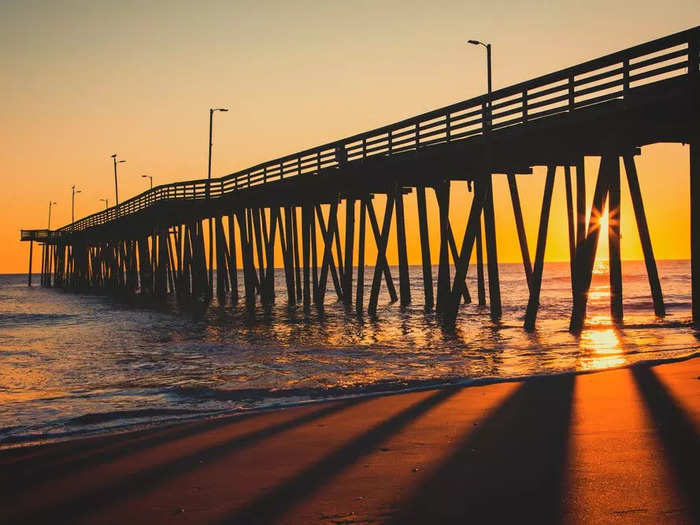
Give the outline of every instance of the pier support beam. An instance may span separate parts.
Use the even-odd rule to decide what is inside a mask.
[[[421,253],[423,276],[425,310],[433,309],[434,304],[432,273],[432,267],[430,255],[429,236],[428,230],[427,215],[426,196],[425,187],[417,187],[416,189],[420,240],[421,244]]]
[[[296,297],[297,302],[302,301],[302,281],[301,277],[300,254],[297,221],[297,207],[291,207],[292,213],[293,245],[293,257],[295,273]]]
[[[303,273],[303,305],[305,309],[309,309],[311,302],[311,288],[310,281],[311,277],[310,258],[311,217],[314,212],[311,204],[304,203],[302,206],[302,215],[301,219],[302,225],[302,251]]]
[[[477,184],[471,206],[463,240],[458,259],[455,263],[455,274],[453,284],[443,312],[443,320],[446,325],[452,325],[456,320],[460,299],[463,295],[468,267],[477,234],[477,230],[480,226],[480,221],[486,196],[484,193],[485,188]]]
[[[573,199],[571,169],[570,165],[565,165],[564,168],[567,215],[569,249],[570,269],[570,274],[572,286],[572,292],[573,294],[574,271],[574,263],[576,247],[576,237],[574,221]]]
[[[569,330],[573,333],[579,333],[583,326],[587,303],[587,299],[592,277],[592,272],[600,234],[600,219],[606,200],[609,186],[608,177],[611,158],[605,155],[601,159],[598,176],[594,192],[591,213],[585,238],[576,253],[575,270],[575,286],[572,312]]]
[[[576,227],[576,250],[578,250],[584,240],[586,232],[586,193],[585,188],[586,184],[585,179],[585,174],[584,159],[582,158],[575,164],[576,184],[576,212],[577,216]]]
[[[459,251],[458,251],[451,226],[449,224],[448,231],[448,238],[450,251],[455,267],[459,259]],[[467,304],[471,303],[471,298],[465,278],[463,294],[464,303]],[[482,270],[482,278],[483,276],[483,268]]]
[[[240,233],[241,253],[242,262],[244,277],[244,283],[245,299],[246,305],[249,310],[255,308],[255,270],[253,260],[252,234],[249,227],[248,213],[243,209],[236,211],[236,216]]]
[[[237,267],[237,254],[235,237],[235,226],[234,217],[231,213],[228,217],[229,247],[229,279],[231,290],[231,299],[234,304],[238,302],[239,297]]]
[[[397,185],[395,193],[396,221],[397,246],[398,252],[399,274],[400,300],[400,305],[405,306],[411,303],[409,270],[408,266],[405,223],[402,188]]]
[[[694,137],[690,144],[690,176],[691,238],[691,265],[692,313],[693,323],[696,328],[700,328],[700,137]]]
[[[363,306],[364,282],[364,270],[365,248],[366,227],[367,205],[367,199],[361,199],[360,213],[360,217],[358,237],[358,253],[357,274],[356,297],[356,301],[355,308],[358,315],[362,314]]]
[[[336,199],[330,204],[327,228],[324,219],[321,206],[317,205],[316,210],[323,240],[323,251],[318,290],[318,294],[316,301],[319,306],[323,306],[325,297],[328,273],[330,268],[332,277],[340,298],[343,298],[338,289],[339,285],[338,278],[332,252],[335,232],[337,225],[337,215],[338,201]]]
[[[368,307],[368,312],[371,316],[376,314],[381,283],[382,274],[388,275],[387,286],[389,289],[393,288],[393,282],[391,280],[390,274],[386,273],[389,269],[386,256],[387,247],[392,219],[394,204],[394,195],[388,194],[387,199],[381,232],[378,230],[376,216],[372,222],[377,246],[377,260],[375,268]],[[370,218],[374,213],[373,207],[370,207]],[[391,301],[395,301],[395,290]]]
[[[544,260],[548,227],[556,168],[553,164],[547,167],[547,174],[542,205],[535,258],[535,263],[532,275],[529,298],[525,317],[524,328],[528,331],[533,331],[539,306]]]
[[[611,317],[614,322],[621,322],[623,318],[622,289],[622,277],[620,243],[620,179],[619,156],[613,156],[610,161],[609,184],[608,217],[609,268]]]
[[[437,302],[436,307],[438,312],[442,312],[446,304],[450,290],[449,247],[448,237],[449,235],[449,203],[450,185],[449,181],[444,181],[435,187],[435,192],[438,203],[439,211],[440,236],[439,261],[437,284]]]
[[[516,178],[514,174],[510,173],[507,176],[514,215],[522,259],[528,287],[531,292],[532,269],[531,260],[525,230]]]
[[[30,240],[29,262],[28,275],[28,286],[31,287],[32,285],[32,267],[33,245],[33,240]]]
[[[345,229],[345,250],[344,257],[345,257],[343,278],[342,279],[343,299],[346,307],[350,307],[352,303],[353,264],[354,231],[355,223],[355,200],[351,198],[346,198],[345,204],[346,208]]]
[[[481,183],[486,186],[484,194],[486,198],[483,209],[486,247],[487,255],[487,265],[489,289],[489,300],[491,317],[494,321],[499,320],[502,314],[499,273],[497,251],[494,208],[492,182],[492,175],[489,171]]]
[[[284,230],[282,230],[282,222],[280,217],[280,241],[283,247],[283,258],[288,299],[288,306],[296,306],[294,263],[293,232],[293,223],[292,219],[293,209],[287,205],[284,209],[285,220],[284,221]]]

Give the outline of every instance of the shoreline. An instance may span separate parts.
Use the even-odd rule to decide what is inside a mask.
[[[587,373],[570,373],[513,381],[323,402],[147,429],[0,451],[0,466],[3,470],[0,521],[5,523],[60,522],[148,523],[178,520],[193,523],[393,523],[460,522],[467,516],[477,521],[508,522],[528,517],[544,522],[693,523],[700,515],[700,508],[693,494],[700,480],[698,467],[700,418],[700,359],[696,357]]]
[[[148,422],[126,423],[110,427],[84,431],[78,430],[50,437],[42,438],[20,436],[14,439],[0,440],[0,455],[3,451],[29,447],[42,446],[78,440],[114,436],[162,428],[167,428],[181,424],[200,422],[231,418],[330,402],[362,399],[397,395],[456,387],[462,388],[495,384],[527,381],[540,378],[560,376],[594,374],[640,366],[652,366],[686,361],[700,357],[700,351],[696,350],[688,355],[663,359],[648,359],[602,369],[566,371],[518,376],[499,377],[491,376],[472,378],[457,378],[445,381],[428,379],[411,381],[412,386],[381,390],[383,385],[377,384],[356,388],[334,387],[325,391],[333,392],[352,391],[347,394],[332,395],[287,403],[281,402],[267,406],[248,409],[243,408],[193,412],[191,416],[179,417]],[[310,389],[319,392],[323,389]],[[297,395],[289,393],[290,398]],[[284,394],[279,398],[284,400]],[[351,390],[363,390],[359,392]]]

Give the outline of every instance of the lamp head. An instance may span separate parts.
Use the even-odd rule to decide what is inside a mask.
[[[112,153],[111,158],[116,159],[117,155],[116,153],[114,154],[113,155]]]
[[[474,45],[480,45],[481,43],[480,41],[476,40],[468,40],[468,43]]]
[[[226,108],[215,108],[215,111],[227,112],[230,111]]]
[[[122,163],[126,162],[126,160],[119,160],[118,163]]]

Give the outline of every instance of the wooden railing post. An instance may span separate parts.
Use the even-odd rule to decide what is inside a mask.
[[[574,76],[573,74],[568,77],[568,103],[569,111],[573,111],[575,108],[575,93]]]

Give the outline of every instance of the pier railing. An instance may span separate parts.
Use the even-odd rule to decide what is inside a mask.
[[[220,178],[179,182],[158,186],[106,210],[90,215],[60,229],[58,233],[86,230],[144,210],[158,203],[175,200],[198,200],[217,199],[240,190],[295,177],[308,176],[349,163],[390,156],[452,142],[473,139],[504,128],[614,100],[624,100],[632,90],[641,86],[697,72],[700,30],[699,26],[694,28],[639,45],[493,92],[419,115],[399,122],[269,161]]]

